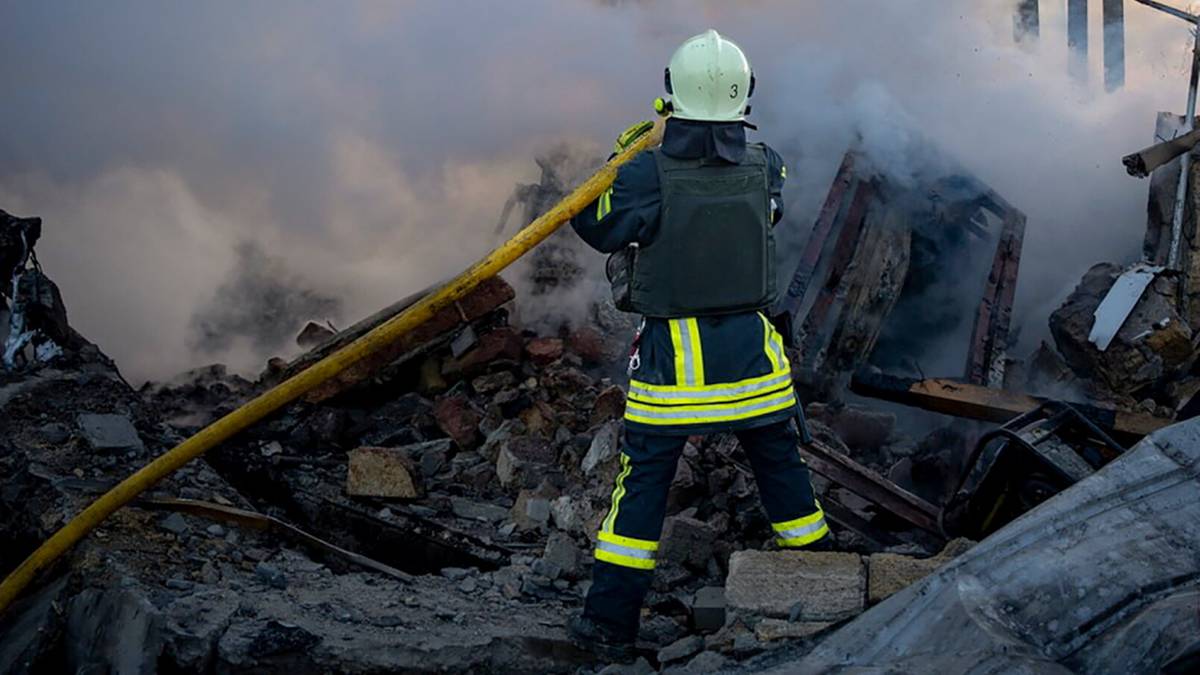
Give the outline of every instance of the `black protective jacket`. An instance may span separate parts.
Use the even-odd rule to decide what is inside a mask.
[[[797,404],[782,338],[761,311],[712,317],[647,318],[636,345],[625,420],[630,430],[671,435],[705,433],[763,426],[794,416]],[[652,153],[642,153],[620,168],[612,188],[574,218],[571,224],[584,241],[599,251],[610,254],[634,243],[645,246],[654,240],[658,228],[661,199],[657,169]],[[667,122],[662,148],[664,154],[683,159],[707,158],[738,165],[746,153],[745,125],[738,123],[704,123],[672,119]],[[782,189],[787,170],[780,156],[767,146],[769,188],[774,210],[773,222],[778,222],[783,213]]]

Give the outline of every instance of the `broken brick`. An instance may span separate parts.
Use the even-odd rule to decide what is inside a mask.
[[[475,347],[460,357],[447,362],[443,368],[443,374],[449,377],[473,377],[498,362],[505,361],[515,364],[520,360],[523,350],[522,337],[511,327],[501,327],[481,336]]]
[[[594,425],[615,419],[621,418],[624,414],[626,403],[625,393],[619,386],[613,385],[606,388],[597,396],[590,415],[590,423]]]
[[[596,365],[604,363],[610,360],[606,341],[598,331],[588,327],[582,327],[571,333],[567,339],[567,349],[579,356],[584,363],[590,365]]]
[[[539,337],[531,340],[525,345],[525,353],[536,366],[546,366],[561,358],[564,350],[563,340],[556,338]]]
[[[477,430],[480,420],[480,416],[465,396],[449,396],[439,400],[433,407],[433,414],[437,422],[438,428],[453,440],[460,449],[467,450],[471,449],[475,446],[477,439]]]
[[[532,487],[540,481],[549,467],[555,463],[556,454],[548,442],[538,437],[518,437],[512,439],[502,447],[497,460],[496,472],[502,484],[506,487],[517,486]]]

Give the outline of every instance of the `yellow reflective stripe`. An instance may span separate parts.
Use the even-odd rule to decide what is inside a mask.
[[[662,406],[650,405],[632,400],[627,400],[627,409],[631,408],[638,411],[657,414],[669,417],[671,413],[688,413],[703,412],[736,411],[760,407],[765,403],[788,400],[794,400],[794,391],[789,388],[781,391],[774,395],[760,396],[744,400],[728,403]]]
[[[597,548],[594,553],[595,559],[620,566],[637,569],[646,570],[651,570],[655,568],[656,561],[653,559],[646,559],[624,555],[610,551]]]
[[[823,511],[817,502],[817,512],[792,520],[780,523],[771,523],[778,536],[777,541],[781,546],[792,547],[804,546],[820,539],[829,532]]]
[[[781,165],[780,173],[781,177],[782,178],[786,179],[787,175],[787,170],[786,165]]]
[[[801,536],[790,538],[777,538],[776,541],[780,546],[794,548],[808,545],[821,539],[829,533],[829,529],[823,521],[819,528],[812,532]]]
[[[705,385],[703,352],[700,337],[700,332],[698,323],[695,318],[687,318],[686,323],[690,340],[690,346],[692,370],[692,385],[701,387]]]
[[[789,389],[787,396],[778,398],[754,399],[749,402],[756,405],[743,408],[722,408],[714,406],[684,406],[668,408],[653,408],[639,405],[631,401],[626,408],[625,419],[633,422],[657,426],[666,426],[711,423],[734,421],[765,415],[795,406],[797,401]]]
[[[612,502],[609,513],[603,522],[602,527],[602,531],[612,532],[619,510],[620,502],[625,493],[624,481],[632,470],[632,466],[629,458],[625,453],[621,453],[620,458],[622,469],[616,478],[614,490],[612,494]]]
[[[635,382],[631,382],[628,399],[639,403],[665,405],[694,405],[733,402],[739,402],[745,399],[779,393],[791,385],[791,372],[781,372],[768,379],[750,384],[729,384],[712,386],[710,391],[665,392],[645,391]]]
[[[823,520],[824,516],[823,511],[818,508],[816,512],[800,518],[780,523],[772,523],[772,527],[778,532],[783,532],[789,530],[806,527]]]
[[[612,210],[611,201],[613,190],[612,186],[603,193],[597,201],[597,208],[596,217],[597,221],[601,220],[609,214]]]
[[[694,392],[703,393],[715,392],[732,387],[740,387],[757,384],[776,378],[783,374],[790,374],[788,370],[781,370],[764,375],[732,382],[698,386],[657,385],[634,380],[630,386],[648,392],[670,394]]]
[[[598,533],[597,538],[602,541],[629,548],[652,552],[658,550],[659,546],[659,542],[655,541],[637,539],[616,534],[610,531],[602,531]]]

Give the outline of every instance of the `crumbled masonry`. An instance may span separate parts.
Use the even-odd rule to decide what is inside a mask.
[[[568,642],[565,626],[589,588],[595,532],[607,512],[621,461],[629,322],[606,300],[590,301],[567,321],[546,310],[556,298],[573,297],[597,271],[564,232],[508,278],[493,278],[406,337],[172,475],[138,502],[117,512],[0,618],[0,672],[240,673],[245,672],[823,672],[843,666],[926,672],[1021,668],[1043,672],[1155,672],[1194,662],[1200,645],[1181,628],[1198,591],[1193,506],[1200,503],[1195,422],[1199,386],[1193,337],[1200,328],[1189,248],[1184,271],[1156,273],[1104,350],[1089,340],[1099,307],[1124,268],[1097,264],[1050,319],[1050,341],[1024,360],[1013,357],[1010,325],[1024,223],[1023,213],[958,167],[946,176],[922,176],[916,191],[857,175],[852,152],[839,172],[786,300],[801,347],[789,353],[815,442],[802,450],[836,540],[830,551],[778,551],[744,454],[733,435],[692,436],[674,475],[653,588],[644,612],[635,663],[612,667]],[[66,303],[33,254],[42,221],[0,213],[0,343],[9,346],[0,379],[0,570],[4,573],[98,494],[221,415],[385,321],[423,296],[421,292],[342,330],[318,321],[290,327],[306,352],[290,362],[274,357],[257,377],[237,376],[218,363],[133,389],[103,352],[69,326]],[[1065,434],[1054,448],[1093,462],[1074,485],[1011,479],[1023,507],[979,542],[947,535],[942,518],[981,435],[1046,401],[1066,401],[1129,450],[1096,458],[1093,443]],[[541,158],[542,180],[516,189],[498,228],[518,206],[527,220],[554,202],[581,168],[568,151]],[[905,336],[924,331],[962,351],[955,372],[925,372],[928,345]],[[1161,251],[1162,190],[1154,188],[1147,251]],[[934,269],[985,271],[975,285],[931,273]],[[945,299],[946,313],[921,313],[929,297]],[[940,411],[937,415],[875,400],[882,398]],[[1005,467],[989,449],[979,464]]]

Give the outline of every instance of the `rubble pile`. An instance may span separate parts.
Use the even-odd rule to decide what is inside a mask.
[[[415,380],[418,391],[399,391],[379,382],[362,383],[317,404],[303,403],[212,452],[208,461],[263,510],[274,510],[307,530],[413,574],[439,574],[451,580],[465,596],[577,608],[589,585],[592,539],[609,507],[613,482],[619,469],[624,397],[621,387],[602,375],[608,355],[597,348],[603,341],[587,327],[549,338],[499,324],[475,336],[476,344],[456,357],[450,347],[431,352],[391,382]],[[644,639],[666,645],[705,628],[698,604],[706,589],[722,587],[737,552],[770,547],[770,530],[750,471],[735,438],[723,435],[689,441],[673,482]],[[163,410],[201,409],[219,393],[235,391],[243,382],[212,380],[212,368],[187,381],[145,392]],[[887,442],[890,432],[883,420],[881,433],[852,436],[856,443]],[[922,554],[925,540],[916,535],[899,551]],[[847,535],[846,545],[870,552],[883,550]],[[179,428],[185,433],[207,422],[194,418]],[[831,482],[817,480],[822,492],[838,489]],[[877,515],[862,501],[865,519]]]
[[[607,512],[621,459],[625,380],[618,368],[630,328],[607,302],[595,301],[566,320],[544,309],[577,293],[587,276],[562,236],[516,273],[521,292],[495,277],[409,332],[175,474],[84,541],[0,624],[0,667],[19,673],[137,663],[130,672],[230,672],[439,670],[585,672],[595,660],[566,639],[564,625],[588,593],[595,533]],[[938,507],[951,503],[982,430],[972,422],[897,412],[847,395],[873,366],[916,368],[939,350],[902,337],[922,299],[950,291],[917,262],[930,255],[991,273],[965,296],[969,310],[938,324],[938,344],[959,340],[959,327],[970,328],[963,382],[939,387],[973,386],[995,394],[998,383],[1173,418],[1200,388],[1194,369],[1194,325],[1179,298],[1187,280],[1161,269],[1096,266],[1050,322],[1058,350],[1044,344],[1025,364],[1007,358],[1009,320],[1025,216],[968,175],[939,178],[934,201],[876,179],[856,179],[852,153],[840,170],[789,298],[802,348],[791,353],[799,381],[810,384],[806,410],[814,442],[800,449],[836,538],[832,552],[776,551],[748,464],[734,435],[690,437],[671,485],[652,592],[644,612],[639,661],[625,671],[703,672],[778,662],[779,654],[802,655],[874,606],[963,556],[974,542],[947,538]],[[296,336],[305,353],[291,362],[274,357],[256,378],[243,377],[215,364],[133,390],[100,350],[70,328],[63,300],[32,254],[42,222],[1,213],[0,270],[14,280],[3,289],[5,369],[0,375],[0,466],[11,479],[0,494],[1,567],[6,571],[101,492],[174,445],[398,314],[429,291],[420,292],[346,329],[310,322]],[[533,214],[563,191],[564,155],[543,159],[541,183],[519,187],[509,205]],[[891,277],[870,266],[879,246],[900,251]],[[901,211],[922,222],[908,236],[892,238]],[[1115,325],[1105,308],[1114,295],[1129,305]],[[1130,302],[1124,287],[1146,281]],[[826,244],[846,262],[827,261]]]
[[[1104,262],[1091,268],[1065,302],[1050,318],[1050,326],[1059,354],[1046,350],[1030,372],[1030,387],[1050,385],[1074,389],[1093,401],[1102,401],[1127,409],[1137,409],[1166,418],[1174,418],[1200,389],[1200,378],[1191,373],[1197,359],[1193,327],[1200,327],[1200,316],[1191,319],[1179,300],[1183,276],[1152,267],[1144,273],[1150,277],[1139,296],[1121,290],[1121,278],[1147,268],[1140,264],[1126,269]],[[1110,295],[1116,297],[1123,292],[1132,302],[1122,322],[1119,308],[1100,307]],[[1109,344],[1099,346],[1096,339],[1097,327],[1102,322],[1118,326]]]
[[[497,278],[371,365],[336,380],[174,474],[132,507],[121,510],[63,561],[51,580],[4,617],[0,662],[18,672],[137,661],[139,671],[216,672],[333,669],[348,672],[417,669],[573,671],[592,658],[567,643],[562,625],[580,605],[589,583],[592,538],[607,510],[620,459],[624,390],[606,375],[615,357],[612,339],[591,326],[565,327],[547,336],[512,325],[513,290]],[[213,364],[134,391],[100,350],[88,343],[0,375],[0,464],[9,480],[0,498],[5,546],[0,563],[5,571],[116,481],[362,329],[356,326],[337,334],[306,327],[301,339],[318,345],[290,365],[275,358],[254,381]],[[777,616],[733,603],[728,623],[724,588],[740,557],[770,547],[770,529],[736,438],[724,435],[689,440],[672,486],[659,563],[642,635],[648,660],[667,667],[744,658],[796,632]],[[822,417],[856,448],[884,453],[895,444],[888,419],[847,420],[845,409]],[[843,545],[860,553],[813,554],[811,576],[836,570],[824,555],[864,561],[885,548],[849,535]],[[929,539],[899,529],[896,553],[931,554]],[[848,618],[875,601],[863,585],[860,601],[825,623]],[[818,490],[832,497],[837,485],[818,479]],[[817,422],[831,442],[845,449],[835,432]],[[862,501],[863,519],[878,516]]]
[[[1200,378],[1195,371],[1200,314],[1200,238],[1195,237],[1196,190],[1190,190],[1183,210],[1184,218],[1178,238],[1173,235],[1175,204],[1180,172],[1179,159],[1158,167],[1151,176],[1142,261],[1131,265],[1100,263],[1089,269],[1065,302],[1050,318],[1050,327],[1057,352],[1045,344],[1029,362],[1024,386],[1036,393],[1074,391],[1075,396],[1129,410],[1138,410],[1167,419],[1185,419],[1197,413]],[[1167,113],[1158,114],[1156,139],[1173,138],[1184,119]],[[1200,174],[1193,164],[1189,180],[1195,184]]]

